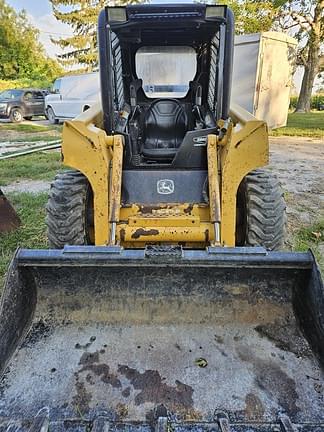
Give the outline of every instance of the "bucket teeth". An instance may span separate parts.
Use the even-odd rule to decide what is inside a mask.
[[[19,426],[17,424],[13,423],[9,423],[6,427],[6,428],[5,432],[18,432],[19,430]]]
[[[218,413],[215,415],[220,431],[223,432],[231,432],[231,429],[229,421],[227,415],[223,413]]]
[[[280,414],[279,420],[280,428],[281,432],[297,432],[290,419],[287,415],[282,414],[281,416]]]
[[[38,412],[35,418],[34,419],[32,424],[29,429],[29,432],[48,432],[49,428],[49,408],[45,407],[38,411]]]
[[[166,417],[159,417],[157,420],[156,426],[155,428],[155,432],[167,432],[168,430],[168,418]]]
[[[110,428],[111,430],[111,425],[109,419],[101,416],[102,417],[98,417],[94,420],[91,432],[109,432]]]
[[[7,432],[79,432],[320,432],[324,431],[324,422],[298,423],[293,423],[288,416],[283,414],[273,421],[267,422],[232,422],[226,414],[222,413],[215,415],[213,422],[179,422],[171,420],[168,412],[168,417],[158,417],[155,422],[154,426],[150,423],[114,421],[105,414],[101,414],[94,413],[95,417],[92,420],[80,418],[66,418],[49,422],[48,409],[44,408],[38,412],[29,429],[22,425],[26,424],[26,420],[13,420],[6,424],[6,428],[4,428],[0,418],[0,432]]]

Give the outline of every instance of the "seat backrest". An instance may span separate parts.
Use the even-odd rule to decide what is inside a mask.
[[[143,148],[152,149],[166,148],[175,149],[179,147],[188,129],[188,117],[183,107],[177,100],[171,99],[158,99],[152,103],[146,112],[144,122],[144,133]]]

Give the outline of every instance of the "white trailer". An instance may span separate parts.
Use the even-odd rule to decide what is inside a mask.
[[[60,121],[74,118],[99,101],[100,95],[100,91],[99,72],[92,72],[94,73],[89,73],[74,75],[69,75],[59,78],[54,82],[51,94],[45,97],[45,108],[47,117],[51,123],[56,123]]]
[[[233,79],[232,96],[232,102],[244,108],[259,119],[267,122],[269,128],[278,128],[286,125],[289,105],[290,94],[292,83],[292,78],[295,66],[297,41],[283,33],[275,32],[265,32],[239,36],[235,36]]]

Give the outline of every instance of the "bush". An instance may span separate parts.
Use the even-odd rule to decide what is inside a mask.
[[[324,106],[324,94],[319,94],[317,95],[313,95],[311,99],[311,109],[316,110],[318,110],[320,105]],[[292,110],[295,110],[297,105],[298,97],[296,96],[292,96],[290,99],[290,104],[289,108]]]
[[[8,89],[19,88],[37,88],[48,89],[50,88],[52,84],[50,81],[44,80],[33,80],[25,78],[21,79],[13,80],[4,80],[0,79],[0,92]]]

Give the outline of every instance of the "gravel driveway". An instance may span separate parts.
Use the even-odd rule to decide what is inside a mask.
[[[287,204],[288,226],[288,232],[291,234],[302,226],[309,225],[321,218],[324,218],[324,140],[301,137],[270,137],[270,167],[277,175],[284,191]]]

